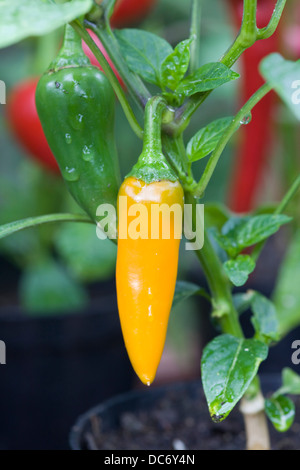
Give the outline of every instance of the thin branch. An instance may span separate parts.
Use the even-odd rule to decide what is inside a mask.
[[[51,214],[42,216],[32,217],[16,221],[0,226],[0,239],[6,237],[22,230],[35,227],[39,225],[47,223],[60,222],[77,222],[95,224],[91,219],[84,215],[76,214]]]
[[[192,0],[191,26],[190,31],[190,38],[194,40],[191,44],[190,51],[191,56],[190,65],[190,72],[192,73],[200,67],[200,38],[201,20],[202,4],[202,0]]]
[[[219,141],[208,162],[205,169],[203,174],[199,182],[195,191],[195,196],[202,197],[210,180],[212,176],[216,166],[223,151],[229,141],[244,120],[255,106],[265,95],[271,91],[272,87],[268,84],[264,84],[247,102],[240,110],[235,117]]]
[[[277,28],[278,25],[280,20],[287,0],[278,0],[274,9],[271,19],[269,23],[266,27],[259,29],[258,28],[257,39],[266,39],[273,35],[273,34]]]
[[[134,113],[118,80],[115,75],[104,56],[86,30],[78,20],[77,20],[70,23],[71,25],[86,43],[93,53],[100,64],[104,72],[111,84],[117,96],[125,114],[128,121],[132,129],[139,138],[143,139],[143,131],[136,118]]]
[[[286,1],[287,0],[278,0],[271,20],[267,28],[269,28],[267,31],[259,30],[256,25],[256,10],[257,0],[244,0],[244,7],[243,20],[240,32],[235,40],[224,55],[220,58],[220,62],[230,68],[231,68],[247,48],[251,47],[257,39],[261,39],[269,37],[275,31],[281,17]],[[207,92],[195,94],[187,101],[177,113],[178,116],[176,121],[165,127],[165,132],[170,134],[170,135],[183,132],[187,126],[192,116],[198,108],[208,97],[211,93],[211,91],[207,91]]]

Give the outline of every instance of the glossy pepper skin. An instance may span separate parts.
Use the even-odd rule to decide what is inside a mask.
[[[51,64],[49,71],[45,73],[38,83],[36,94],[36,101],[38,113],[46,136],[51,149],[59,165],[63,177],[70,192],[79,205],[96,221],[97,206],[106,203],[116,206],[118,189],[120,185],[120,174],[114,136],[114,113],[115,97],[112,87],[103,73],[95,67],[90,65],[89,60],[82,51],[81,40],[69,25],[67,26],[63,48],[55,62]]]
[[[177,274],[180,239],[182,227],[182,213],[184,201],[183,190],[180,183],[169,168],[155,141],[155,132],[153,141],[150,133],[145,125],[144,150],[137,164],[121,185],[118,197],[118,247],[116,273],[116,281],[119,315],[126,348],[134,370],[143,383],[149,385],[153,382],[162,355],[175,288]],[[171,216],[169,224],[170,236],[163,239],[162,232],[163,223],[156,224],[155,218],[151,217],[152,206],[164,204],[169,208],[176,206],[180,213],[181,217]],[[133,238],[129,232],[130,225],[136,218],[135,214],[130,212],[135,204],[141,204],[146,210],[147,229],[141,238]],[[156,227],[156,235],[152,236],[151,231]],[[122,206],[126,200],[126,209]],[[151,121],[151,111],[148,116]]]
[[[234,212],[245,213],[255,208],[255,202],[262,180],[264,171],[272,149],[272,118],[277,100],[275,92],[269,92],[253,109],[251,122],[240,129],[240,142],[237,147],[234,162],[234,170],[230,184],[229,205]],[[259,64],[264,57],[271,53],[279,50],[279,29],[269,38],[258,41],[243,53],[241,59],[241,69],[242,75],[239,101],[241,106],[265,83],[259,71]],[[257,11],[257,27],[265,27],[271,18],[275,3],[273,0],[259,0]],[[229,0],[236,30],[238,31],[241,25],[243,13],[243,0]]]

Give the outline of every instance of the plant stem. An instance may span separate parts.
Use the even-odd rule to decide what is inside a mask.
[[[148,101],[145,111],[144,126],[143,151],[148,154],[157,156],[159,158],[162,153],[161,128],[162,116],[163,112],[166,107],[166,103],[164,99],[160,96],[155,96]]]
[[[214,172],[216,166],[224,149],[229,141],[233,135],[243,122],[243,121],[249,114],[254,107],[265,95],[271,91],[272,87],[268,84],[264,84],[247,102],[240,110],[235,117],[232,122],[224,133],[219,141],[208,162],[205,169],[203,174],[199,182],[195,191],[195,196],[202,197],[207,187]]]
[[[205,239],[203,247],[195,252],[200,262],[207,280],[211,293],[213,301],[213,315],[218,321],[224,333],[228,333],[240,338],[244,336],[239,322],[238,315],[233,302],[229,280],[224,272],[223,267],[213,247],[206,231],[204,233]],[[201,227],[197,227],[195,217],[197,200],[188,191],[185,196],[185,203],[193,205],[193,225],[198,231]]]
[[[282,214],[288,205],[300,188],[300,175],[299,175],[294,182],[275,210],[273,214]]]
[[[242,413],[244,418],[247,440],[247,450],[270,450],[270,439],[266,415],[264,411],[264,398],[259,390],[254,398],[250,400],[245,397],[242,399],[240,409]]]
[[[244,4],[243,17],[241,28],[239,33],[237,37],[232,45],[220,60],[222,63],[230,68],[238,59],[245,50],[253,45],[257,39],[256,14],[257,4],[257,0],[244,0]]]
[[[244,337],[236,309],[233,302],[231,288],[220,261],[209,239],[207,232],[205,232],[205,241],[202,249],[195,251],[200,262],[206,277],[212,297],[213,312],[212,314],[218,321],[223,333],[227,333],[240,338]],[[270,441],[266,417],[264,410],[264,401],[261,392],[259,378],[256,376],[253,380],[248,390],[245,394],[242,400],[242,411],[245,423],[247,442],[247,449],[251,450],[258,449],[268,450],[270,447]],[[185,202],[196,205],[197,201],[191,194],[187,192]],[[195,212],[193,210],[193,219]],[[196,226],[195,222],[192,226]]]
[[[115,75],[104,56],[86,30],[78,20],[77,20],[70,23],[74,30],[78,33],[88,46],[91,50],[100,64],[104,72],[111,84],[117,96],[125,114],[128,121],[132,129],[139,138],[143,139],[143,131],[136,118],[134,113],[118,80]]]
[[[193,40],[190,47],[190,57],[191,55],[190,64],[190,74],[196,70],[200,67],[200,36],[201,20],[202,0],[192,0],[191,26],[190,31],[190,36]]]
[[[120,51],[119,44],[108,23],[100,23],[97,25],[93,24],[89,24],[89,26],[97,35],[101,41],[108,55],[116,67],[131,96],[140,109],[144,110],[145,105],[152,95],[139,77],[131,72],[128,67]]]
[[[233,66],[245,50],[253,45],[257,39],[263,39],[271,36],[275,31],[282,15],[286,0],[278,0],[270,22],[266,30],[259,30],[256,25],[256,10],[257,0],[244,0],[244,5],[243,20],[239,34],[233,43],[224,55],[220,58],[220,62],[230,68]],[[183,132],[187,126],[192,116],[198,108],[208,97],[211,93],[211,91],[200,93],[194,95],[183,105],[181,109],[177,111],[177,117],[175,122],[165,128],[171,134]]]
[[[260,39],[266,39],[270,37],[275,31],[278,25],[280,20],[287,0],[278,0],[275,7],[270,21],[268,25],[264,28],[259,29],[258,31],[257,38]]]
[[[176,137],[171,137],[163,133],[162,134],[162,139],[164,152],[166,156],[171,167],[175,170],[179,177],[185,190],[191,193],[195,188],[197,184],[193,177],[192,172],[191,166],[187,158],[185,147],[182,134]]]

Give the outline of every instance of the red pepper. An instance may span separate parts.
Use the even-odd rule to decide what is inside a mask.
[[[35,98],[35,94],[36,88],[39,78],[29,78],[17,84],[9,93],[7,105],[5,108],[6,116],[9,126],[15,138],[28,154],[32,158],[45,168],[55,173],[59,174],[59,167],[51,151],[42,128],[36,109]]]
[[[240,141],[237,148],[233,168],[232,181],[230,182],[229,205],[232,211],[240,213],[247,212],[253,209],[267,161],[272,151],[271,145],[272,141],[272,116],[276,102],[276,94],[272,92],[267,95],[257,104],[252,113],[252,121],[248,124],[243,126],[240,131]],[[254,45],[245,51],[241,58],[241,76],[240,105],[243,105],[264,82],[259,72],[259,63],[266,55],[279,50],[279,35],[278,30],[269,38],[257,41]],[[257,27],[265,27],[270,20],[275,4],[274,0],[259,0],[257,12]],[[243,0],[230,0],[235,27],[238,31],[241,26],[243,10]]]
[[[125,88],[125,85],[120,76],[114,65],[108,55],[105,49],[97,35],[92,31],[88,29],[88,32],[91,37],[98,47],[103,54],[107,61],[117,78],[122,87]],[[84,52],[90,60],[91,64],[97,67],[101,70],[103,71],[99,63],[91,50],[88,46],[83,40],[82,44]]]
[[[128,26],[132,26],[133,24],[137,23],[142,20],[148,15],[155,5],[157,0],[118,0],[113,14],[111,18],[111,24],[113,27],[120,28]]]

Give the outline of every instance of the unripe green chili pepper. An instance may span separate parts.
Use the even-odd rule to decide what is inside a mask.
[[[125,179],[119,191],[118,202],[118,246],[116,276],[117,295],[120,320],[124,339],[128,354],[135,371],[143,383],[150,385],[154,379],[162,354],[166,336],[168,321],[173,299],[177,274],[179,247],[182,228],[182,213],[184,198],[183,190],[177,177],[170,168],[162,152],[161,139],[161,116],[164,104],[158,96],[148,100],[146,108],[143,151],[137,163],[131,172]],[[134,220],[134,213],[137,208],[143,216],[140,223],[145,226],[141,230],[140,236],[136,238],[130,231],[130,225]],[[160,220],[154,218],[152,211],[154,207],[162,209]],[[164,238],[163,229],[164,223],[170,233]]]
[[[51,149],[59,165],[63,177],[70,192],[79,205],[96,221],[96,215],[97,207],[101,204],[111,204],[116,206],[118,189],[120,185],[120,174],[116,148],[114,138],[114,112],[115,96],[111,86],[104,74],[92,65],[82,50],[81,39],[70,25],[66,25],[64,43],[59,54],[48,70],[39,81],[36,92],[36,103],[39,116],[47,139]],[[112,224],[107,231],[111,235],[115,229],[115,220]]]

